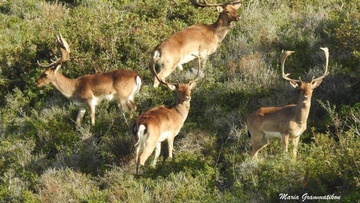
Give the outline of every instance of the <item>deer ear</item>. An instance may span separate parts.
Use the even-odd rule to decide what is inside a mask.
[[[240,8],[241,4],[242,3],[237,3],[239,4],[235,4],[234,7],[233,5],[234,9],[238,10]]]
[[[298,89],[300,86],[299,82],[293,81],[289,81],[289,82],[294,88]]]
[[[192,82],[189,84],[190,90],[194,89],[196,87],[197,83],[195,80],[194,82]]]
[[[315,80],[317,81],[313,81],[312,84],[312,89],[315,89],[316,88],[321,84],[322,80]]]
[[[216,8],[218,12],[222,12],[224,10],[223,7],[219,6],[216,7]]]
[[[56,73],[61,67],[61,65],[57,65],[54,71]]]
[[[166,84],[169,89],[173,91],[175,91],[177,88],[177,86],[172,84]]]

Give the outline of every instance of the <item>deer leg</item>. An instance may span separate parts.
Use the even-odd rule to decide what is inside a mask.
[[[296,138],[295,138],[292,140],[293,144],[293,157],[295,160],[297,156],[298,146],[300,136]]]
[[[155,146],[156,148],[156,143],[152,142],[150,142],[146,141],[148,142],[146,143],[142,152],[139,159],[140,159],[139,161],[140,165],[144,165],[149,156],[151,155],[154,150]]]
[[[168,141],[168,154],[169,158],[172,158],[173,154],[173,144],[174,138],[168,138],[167,143]]]
[[[136,136],[138,139],[137,143],[135,144],[136,150],[136,155],[135,159],[136,167],[136,174],[138,174],[140,162],[140,156],[142,153],[145,147],[145,143],[144,142],[147,138],[146,127],[143,125],[139,125],[137,129],[134,129],[134,135],[136,134]],[[134,123],[134,128],[135,128],[136,123],[135,125]]]
[[[201,67],[205,67],[207,61],[207,57],[203,59],[202,58]]]
[[[129,102],[125,100],[127,99],[121,100],[123,99],[119,97],[118,99],[120,102],[118,104],[118,108],[120,109],[126,124],[127,125],[129,126],[128,121],[128,117],[127,119],[126,113],[130,111],[131,109],[131,107],[129,107],[127,102]],[[130,114],[129,118],[130,116],[130,120],[132,116]],[[124,101],[126,102],[123,102]]]
[[[161,71],[158,73],[158,77],[163,81],[165,82],[165,78],[169,76],[174,70],[176,67],[173,65],[167,65],[163,64],[162,67]],[[155,76],[154,78],[154,86],[155,88],[159,86],[159,82]]]
[[[140,81],[137,81],[137,85],[133,87],[133,89],[131,93],[124,93],[123,91],[124,87],[119,85],[115,87],[114,88],[116,92],[116,98],[118,105],[119,108],[126,112],[135,111],[136,109],[136,105],[134,101],[135,94],[139,91],[140,87],[141,87],[141,80],[139,79]]]
[[[141,146],[138,144],[136,147],[136,153],[135,162],[138,166],[139,160],[139,155]]]
[[[80,108],[78,111],[77,118],[76,119],[76,123],[79,128],[81,125],[81,121],[85,114],[86,110],[85,108]]]
[[[282,135],[282,141],[281,139],[282,144],[283,152],[288,152],[288,147],[289,139],[289,135]]]
[[[208,55],[203,55],[205,56],[201,56],[201,67],[205,67],[208,57]],[[197,66],[196,68],[198,68]]]
[[[128,105],[132,106],[131,107],[131,111],[136,111],[137,107],[136,104],[132,98],[131,100],[129,100],[127,101]]]
[[[91,125],[94,126],[95,124],[95,102],[92,100],[91,100],[88,105],[90,110]]]
[[[127,100],[126,103],[126,105],[129,111],[135,111],[137,109],[136,105],[133,100]]]
[[[125,112],[128,112],[132,109],[128,106],[127,101],[128,103],[128,98],[126,96],[122,96],[118,94],[117,96],[117,100],[118,104],[117,104],[119,108]]]
[[[133,89],[133,90],[130,95],[125,98],[126,102],[126,106],[128,107],[129,111],[136,111],[137,107],[134,100],[136,93],[138,93],[141,87],[142,82],[140,78],[138,76],[136,79],[136,85]]]
[[[161,151],[161,142],[157,142],[155,149],[155,155],[152,165],[154,168],[156,165],[156,163]]]
[[[141,147],[139,143],[136,148],[136,155],[135,159],[136,169],[136,174],[138,174],[139,168],[139,157],[140,147]]]
[[[267,138],[266,138],[264,133],[255,133],[251,132],[252,138],[252,146],[250,154],[251,157],[257,158],[257,156],[258,152],[269,144],[269,142]]]
[[[159,82],[155,77],[154,82],[154,83],[153,87],[156,88],[158,87],[160,83]]]

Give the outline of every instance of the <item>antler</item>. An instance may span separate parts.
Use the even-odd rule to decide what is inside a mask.
[[[206,2],[208,1],[204,0],[190,0],[191,3],[196,7],[210,7],[223,6],[228,4],[232,4],[233,5],[241,3],[240,1],[232,1],[225,3],[219,4],[221,3],[217,4],[210,4]]]
[[[324,47],[319,48],[322,49],[324,51],[326,59],[325,68],[324,74],[321,76],[315,79],[312,79],[312,82],[315,81],[321,80],[329,74],[328,70],[329,54],[328,48],[326,47],[322,48]]]
[[[295,80],[288,77],[291,74],[289,73],[285,74],[284,69],[284,65],[287,57],[293,53],[295,52],[293,51],[283,51],[281,57],[281,61],[282,77],[286,80],[287,80],[295,82],[301,82],[301,80]],[[328,69],[329,56],[329,52],[327,47],[322,47],[319,49],[322,49],[324,51],[326,59],[325,67],[325,71],[324,71],[323,75],[317,78],[313,78],[312,81],[312,82],[316,81],[321,80],[329,74]]]
[[[291,55],[291,54],[295,52],[296,51],[282,51],[281,57],[281,61],[282,77],[286,80],[296,82],[302,82],[299,80],[292,79],[288,77],[290,74],[291,73],[286,73],[285,75],[284,66],[285,62],[287,57]]]
[[[56,59],[56,60],[51,63],[47,65],[40,64],[39,61],[37,61],[38,65],[42,67],[47,68],[53,66],[58,65],[69,60],[70,49],[68,44],[64,38],[62,36],[60,32],[59,32],[56,37],[56,44],[60,49],[61,53],[61,57]]]

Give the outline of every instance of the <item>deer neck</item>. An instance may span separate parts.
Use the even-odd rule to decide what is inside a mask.
[[[311,94],[308,98],[304,98],[303,93],[301,93],[300,97],[296,106],[294,118],[296,122],[297,122],[300,124],[306,123],[307,120],[309,115],[311,104]]]
[[[76,89],[75,86],[75,81],[76,80],[65,77],[62,73],[56,72],[55,75],[55,79],[52,83],[56,89],[60,91],[62,94],[68,98],[69,98],[72,96]]]
[[[179,115],[183,118],[183,121],[185,121],[188,115],[190,107],[190,101],[185,101],[181,103],[177,103],[174,108]]]
[[[230,28],[230,24],[231,22],[222,18],[222,16],[220,15],[217,21],[212,25],[215,33],[217,33],[216,34],[218,38],[220,43],[223,39],[224,39]]]

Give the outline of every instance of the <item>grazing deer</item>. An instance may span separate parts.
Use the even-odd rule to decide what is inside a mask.
[[[144,165],[146,161],[155,149],[155,157],[152,164],[154,168],[161,151],[161,142],[167,139],[169,156],[172,159],[173,145],[173,141],[181,129],[188,115],[190,109],[191,91],[196,85],[200,77],[197,75],[196,79],[186,84],[173,84],[167,83],[158,77],[154,65],[152,68],[153,73],[160,83],[177,93],[175,106],[160,106],[149,110],[137,118],[134,124],[133,129],[134,136],[137,136],[138,140],[136,144],[136,173],[138,175],[139,165]],[[199,69],[200,67],[200,57],[199,59]]]
[[[325,70],[322,76],[315,79],[314,78],[309,82],[303,82],[299,77],[299,80],[295,80],[288,77],[289,73],[285,74],[284,67],[286,58],[295,51],[286,51],[281,54],[281,62],[282,76],[285,80],[289,81],[292,86],[300,91],[300,95],[297,104],[292,104],[282,107],[262,107],[250,114],[247,118],[247,123],[248,133],[252,141],[252,148],[249,156],[256,158],[259,151],[269,144],[269,139],[273,137],[281,139],[282,147],[284,152],[288,152],[288,144],[289,140],[292,141],[294,146],[293,151],[293,158],[296,158],[297,152],[297,147],[300,137],[307,127],[307,121],[310,109],[313,90],[319,86],[324,78],[328,75],[328,67],[329,55],[328,48],[321,48],[325,53],[326,61]]]
[[[177,66],[182,71],[182,65],[196,58],[196,56],[200,56],[204,63],[209,55],[215,52],[217,48],[222,41],[224,39],[230,28],[231,22],[241,20],[237,12],[237,11],[240,6],[240,2],[233,1],[222,4],[212,4],[202,3],[192,0],[191,2],[198,7],[216,7],[220,14],[217,21],[213,24],[208,25],[204,24],[198,24],[191,26],[186,29],[176,33],[155,47],[149,65],[150,69],[156,62],[161,68],[158,76],[162,81],[174,71]],[[154,77],[154,86],[155,88],[159,86],[159,81]],[[155,62],[154,58],[161,58]]]
[[[65,41],[60,32],[57,36],[56,43],[61,51],[61,57],[55,61],[47,65],[43,65],[38,62],[39,66],[46,68],[36,83],[39,88],[50,83],[65,96],[73,101],[74,103],[79,109],[76,121],[78,127],[81,125],[81,120],[85,113],[88,107],[90,110],[91,125],[95,125],[95,106],[105,99],[110,100],[115,97],[125,112],[137,110],[134,100],[135,94],[140,90],[142,82],[140,77],[135,72],[121,69],[101,74],[93,74],[85,75],[75,79],[68,78],[59,72],[62,62],[68,61],[70,51],[68,43]]]

